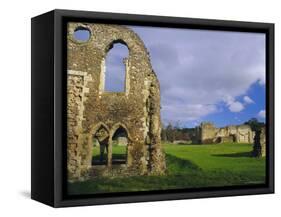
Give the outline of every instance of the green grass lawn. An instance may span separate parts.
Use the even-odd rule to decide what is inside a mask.
[[[126,146],[119,146],[115,145],[114,147],[113,145],[112,152],[113,156],[111,157],[119,159],[121,158],[126,159]],[[100,157],[100,151],[99,147],[94,147],[93,150],[93,160],[95,161],[99,161]],[[103,158],[106,159],[106,153],[104,153]]]
[[[259,184],[265,182],[265,158],[260,159],[252,158],[250,154],[252,148],[252,144],[223,144],[201,145],[184,145],[164,144],[165,153],[166,153],[167,174],[163,176],[144,176],[122,177],[102,177],[82,182],[69,183],[68,189],[70,194],[90,194],[95,193],[118,192],[156,190],[185,188],[191,188],[221,186],[245,185],[250,184]],[[113,155],[122,156],[125,152],[125,147],[113,147]],[[94,158],[98,156],[98,150],[96,147],[93,152]]]

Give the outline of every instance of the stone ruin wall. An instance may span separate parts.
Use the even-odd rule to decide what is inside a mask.
[[[201,124],[199,129],[200,129],[199,133],[200,131],[199,137],[200,137],[199,141],[202,143],[213,143],[213,141],[215,137],[218,130],[219,129],[215,128],[213,124],[211,123],[206,122]]]
[[[159,83],[150,63],[149,55],[141,39],[131,29],[117,25],[92,24],[86,23],[68,23],[67,65],[68,72],[68,149],[67,158],[68,180],[85,179],[91,171],[92,149],[93,145],[92,137],[101,126],[108,132],[109,136],[107,169],[111,169],[112,145],[112,136],[118,127],[124,128],[127,132],[128,136],[126,170],[139,174],[163,174],[166,168],[164,153],[161,146],[160,93],[160,88]],[[117,42],[126,45],[129,51],[129,57],[124,60],[126,68],[125,92],[104,92],[105,65],[105,58],[112,45]],[[89,41],[83,43],[74,39],[73,34],[76,28],[84,28],[90,31],[91,35]]]
[[[265,157],[266,155],[266,131],[265,127],[262,127],[261,130],[257,131],[255,137],[254,136],[254,141],[253,152],[252,153],[254,157]]]
[[[204,144],[213,143],[233,142],[244,143],[253,143],[254,133],[248,125],[227,126],[222,128],[218,128],[213,125],[212,123],[208,122],[204,122],[196,129],[198,140],[199,142]]]
[[[261,130],[260,139],[261,151],[261,155],[262,157],[266,156],[266,129],[264,126]]]

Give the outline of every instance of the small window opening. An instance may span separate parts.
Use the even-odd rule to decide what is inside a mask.
[[[90,33],[89,29],[88,29],[84,27],[78,27],[74,32],[74,39],[78,41],[79,42],[85,42],[89,41],[90,37],[91,37],[91,33]]]

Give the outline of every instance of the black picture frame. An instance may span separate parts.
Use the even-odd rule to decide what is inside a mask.
[[[31,166],[31,198],[54,207],[61,207],[121,203],[168,200],[213,197],[260,194],[274,193],[274,24],[270,23],[243,22],[237,21],[214,20],[171,17],[94,12],[63,10],[54,10],[42,15],[32,18],[31,42],[32,50],[32,106],[32,136],[31,153],[32,157]],[[266,132],[267,150],[266,163],[266,183],[262,185],[227,187],[222,187],[186,190],[174,190],[124,193],[113,193],[101,195],[95,195],[67,196],[66,191],[66,139],[66,25],[68,21],[95,22],[115,24],[138,25],[199,29],[234,31],[245,32],[261,32],[266,34]]]

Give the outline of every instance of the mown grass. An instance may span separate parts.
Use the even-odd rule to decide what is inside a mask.
[[[124,163],[126,162],[126,146],[120,146],[114,145],[112,149],[112,163],[114,164],[117,162],[123,161],[121,162]],[[92,160],[92,164],[95,165],[105,165],[107,161],[107,154],[105,151],[101,160],[100,158],[100,148],[98,147],[93,147],[93,149],[92,156],[93,156]]]
[[[169,189],[192,188],[204,187],[225,186],[255,184],[264,183],[265,179],[265,158],[258,159],[251,157],[252,144],[223,144],[201,145],[184,145],[164,144],[165,153],[166,153],[167,174],[163,176],[142,176],[120,177],[102,177],[82,182],[69,183],[68,188],[70,194],[91,194],[96,193],[119,192],[158,190]],[[119,155],[124,153],[125,147],[114,147],[113,154]],[[93,154],[97,157],[98,149],[94,149]]]

